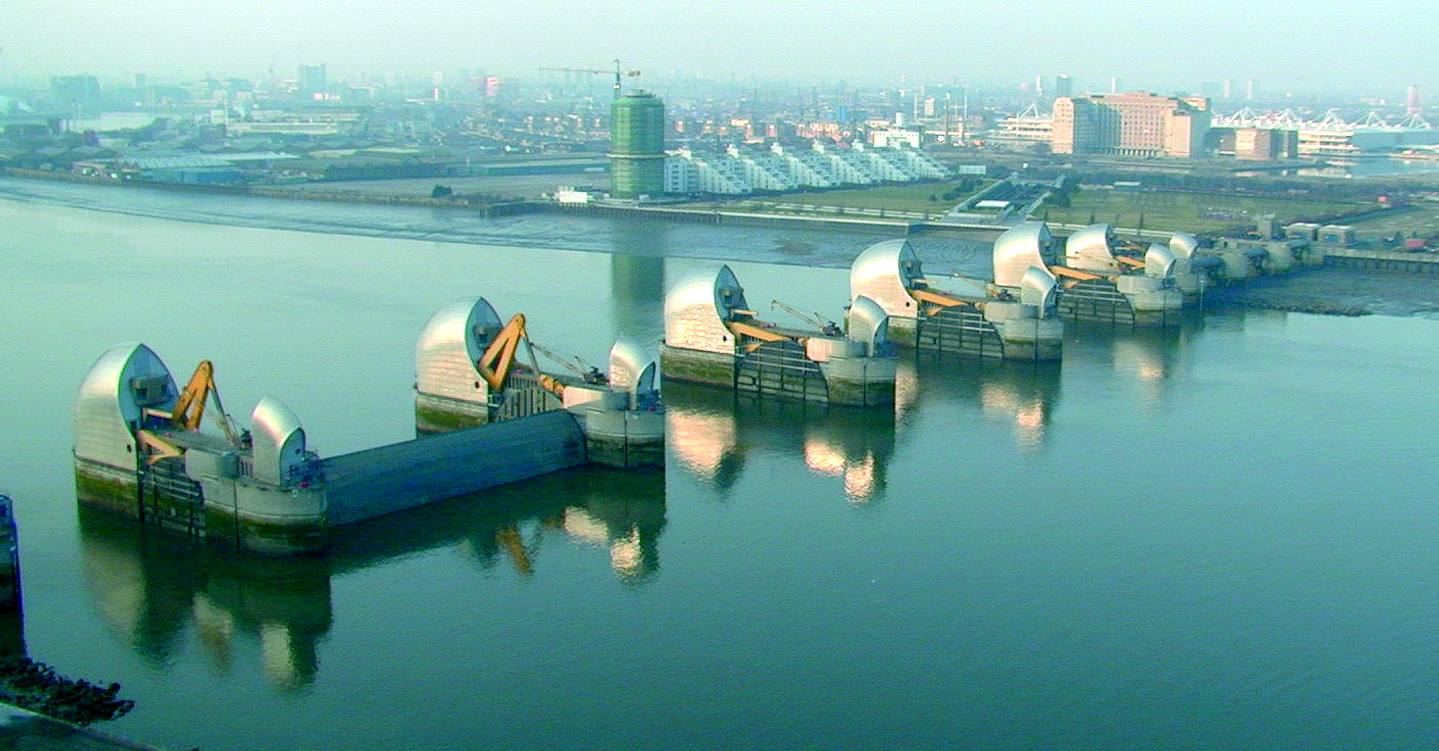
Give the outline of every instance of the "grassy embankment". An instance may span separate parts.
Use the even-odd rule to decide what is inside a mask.
[[[1272,213],[1282,223],[1360,210],[1368,205],[1354,202],[1261,197],[1207,193],[1157,192],[1135,193],[1087,189],[1071,194],[1069,207],[1054,205],[1053,199],[1040,207],[1033,218],[1063,224],[1109,223],[1122,228],[1137,228],[1142,223],[1144,229],[1206,232],[1252,224],[1259,216]]]
[[[994,182],[990,180],[932,182],[827,191],[794,192],[720,202],[710,201],[688,204],[684,207],[739,211],[758,211],[774,213],[839,215],[849,213],[877,216],[881,212],[901,218],[926,218],[943,213]]]

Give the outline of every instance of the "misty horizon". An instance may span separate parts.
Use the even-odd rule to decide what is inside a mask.
[[[259,80],[292,78],[298,64],[324,63],[335,80],[394,73],[416,77],[467,70],[513,77],[537,77],[540,66],[607,67],[616,56],[654,81],[699,78],[768,84],[845,81],[854,85],[952,83],[1000,88],[1065,73],[1074,77],[1077,91],[1108,91],[1111,76],[1120,78],[1124,89],[1193,90],[1203,81],[1255,79],[1267,95],[1345,92],[1398,99],[1409,84],[1435,91],[1438,54],[1428,42],[1426,25],[1412,22],[1425,8],[1414,2],[1363,25],[1354,24],[1355,5],[1330,2],[1309,3],[1303,12],[1236,4],[1176,7],[1140,16],[1125,8],[1037,2],[1001,15],[954,11],[949,5],[903,14],[886,9],[805,3],[768,6],[750,15],[716,3],[590,11],[569,3],[535,2],[522,6],[437,0],[357,11],[354,6],[327,0],[277,9],[218,0],[188,3],[154,0],[146,13],[115,7],[53,5],[32,0],[12,0],[0,9],[0,84],[41,83],[47,76],[86,73],[114,82],[142,72],[154,80],[236,76]]]

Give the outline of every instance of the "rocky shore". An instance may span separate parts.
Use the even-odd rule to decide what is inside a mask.
[[[1376,314],[1439,319],[1439,280],[1432,276],[1396,272],[1326,268],[1301,269],[1290,274],[1255,278],[1245,283],[1215,290],[1208,301],[1217,306],[1231,306],[1339,316],[1359,316]]]

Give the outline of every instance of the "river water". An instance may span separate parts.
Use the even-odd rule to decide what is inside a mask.
[[[665,473],[572,472],[371,522],[338,536],[325,560],[271,561],[222,556],[202,546],[75,507],[69,410],[78,383],[97,354],[117,341],[144,339],[182,379],[200,358],[212,358],[227,406],[242,420],[263,394],[289,403],[324,456],[412,436],[413,345],[430,312],[452,299],[484,293],[504,316],[523,310],[537,342],[599,363],[616,333],[658,340],[665,280],[727,256],[756,308],[775,297],[837,316],[848,291],[844,261],[875,236],[530,217],[488,222],[449,212],[177,195],[0,180],[0,391],[4,400],[0,488],[17,499],[29,654],[71,676],[121,683],[137,709],[106,730],[175,748],[579,747],[677,748],[1430,748],[1439,743],[1439,480],[1433,435],[1439,420],[1439,321],[1380,316],[1353,319],[1225,310],[1170,334],[1072,328],[1062,367],[1037,369],[932,357],[904,358],[894,414],[739,401],[708,390],[667,385],[669,444]],[[982,246],[929,239],[920,252],[941,267],[982,268]]]

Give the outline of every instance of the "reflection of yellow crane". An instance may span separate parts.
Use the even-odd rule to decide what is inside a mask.
[[[577,73],[593,75],[613,74],[613,96],[618,99],[621,95],[622,81],[623,77],[637,77],[641,75],[641,70],[630,70],[626,71],[622,69],[620,59],[613,59],[614,67],[613,71],[601,69],[559,67],[539,67],[540,71],[554,72]]]

